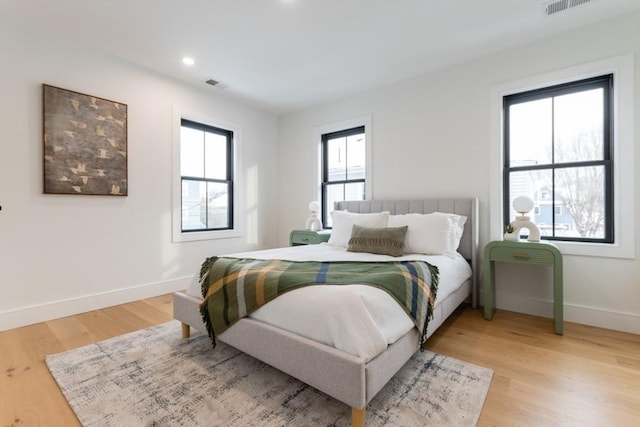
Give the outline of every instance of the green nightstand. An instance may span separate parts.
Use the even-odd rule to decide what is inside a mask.
[[[302,245],[317,244],[328,241],[330,236],[330,230],[322,231],[300,230],[293,230],[290,234],[290,246],[297,246]]]
[[[507,241],[491,241],[484,249],[484,278],[483,282],[484,298],[484,318],[488,320],[492,319],[495,307],[495,286],[494,281],[495,261],[504,262],[512,262],[539,265],[553,265],[554,273],[553,293],[554,297],[554,325],[556,334],[563,334],[563,268],[562,255],[555,245],[547,242]]]

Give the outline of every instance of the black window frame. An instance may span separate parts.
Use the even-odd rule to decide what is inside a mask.
[[[180,223],[181,233],[188,233],[210,231],[234,230],[234,138],[234,131],[182,118],[181,121],[181,128],[185,127],[226,137],[226,179],[219,179],[202,177],[184,176],[180,170],[180,186],[185,181],[221,183],[226,184],[228,189],[227,196],[228,200],[227,219],[227,227],[211,227],[207,226],[203,228],[193,229],[184,229],[181,217]],[[181,212],[185,204],[184,203],[181,190]],[[206,201],[205,211],[208,212],[208,198]],[[203,151],[202,159],[204,163],[206,157]],[[204,144],[204,149],[206,153],[206,144]],[[208,222],[208,215],[204,217]]]
[[[366,199],[366,169],[370,166],[365,163],[365,178],[353,179],[348,179],[348,169],[346,179],[342,180],[329,180],[328,149],[328,141],[333,139],[361,134],[365,135],[365,125],[327,133],[321,135],[322,169],[321,198],[321,218],[324,229],[331,229],[328,225],[327,211],[327,190],[329,186],[339,184],[344,185],[354,183],[363,183],[364,190],[363,199]],[[365,139],[365,152],[367,142]]]
[[[553,219],[551,229],[554,235],[550,236],[541,236],[542,240],[593,243],[614,243],[614,167],[613,160],[614,140],[613,115],[614,77],[612,73],[599,76],[583,79],[542,88],[509,95],[503,97],[503,150],[503,224],[511,223],[510,214],[510,184],[509,177],[512,172],[518,172],[538,170],[551,170],[552,176],[552,187],[551,191],[552,211],[555,212],[556,205],[555,186],[555,171],[564,168],[603,166],[604,170],[604,209],[605,213],[604,230],[604,237],[598,238],[555,236],[555,215],[551,215]],[[553,146],[556,143],[552,134],[552,156],[551,163],[522,166],[510,166],[510,119],[509,114],[511,105],[590,90],[602,87],[603,91],[603,152],[602,160],[595,160],[555,163]]]

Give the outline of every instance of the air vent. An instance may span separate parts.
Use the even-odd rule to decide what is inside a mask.
[[[561,12],[570,8],[582,5],[589,2],[591,0],[561,0],[548,4],[545,9],[545,14],[550,15]]]
[[[213,79],[210,79],[205,82],[210,85],[215,86],[219,84],[219,82]]]

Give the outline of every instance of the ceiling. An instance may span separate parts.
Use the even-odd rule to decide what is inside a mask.
[[[13,37],[42,37],[69,46],[87,47],[211,91],[221,91],[277,114],[287,113],[463,62],[503,49],[550,36],[584,25],[640,10],[640,0],[595,0],[549,16],[545,15],[545,6],[551,1],[531,0],[187,0],[34,1],[27,0],[0,0],[0,24]],[[191,68],[180,61],[184,55],[192,56],[196,62]],[[210,78],[222,83],[215,87],[203,83]]]

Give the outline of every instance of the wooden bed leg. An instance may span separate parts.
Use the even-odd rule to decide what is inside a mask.
[[[182,324],[182,338],[186,338],[185,339],[190,337],[190,328],[189,324],[183,323]]]
[[[364,427],[365,425],[366,411],[366,407],[359,409],[352,407],[352,424],[351,422],[352,427]]]

